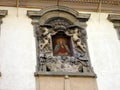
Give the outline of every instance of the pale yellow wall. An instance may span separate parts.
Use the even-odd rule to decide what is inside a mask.
[[[34,75],[36,62],[35,40],[33,32],[33,28],[31,24],[31,19],[29,19],[26,15],[28,9],[19,8],[18,11],[18,18],[17,15],[17,8],[7,7],[0,7],[0,9],[8,10],[8,15],[4,18],[3,19],[3,23],[1,26],[0,47],[0,70],[2,74],[0,78],[0,90],[35,90],[35,79]],[[111,22],[110,23],[107,19],[108,14],[102,13],[101,14],[97,13],[91,13],[91,16],[88,22],[87,21],[88,26],[86,30],[87,30],[88,38],[88,43],[91,60],[92,65],[98,77],[97,80],[99,90],[119,90],[120,86],[119,84],[120,78],[120,40],[118,40],[116,32]]]

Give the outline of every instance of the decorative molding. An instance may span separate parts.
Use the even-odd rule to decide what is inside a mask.
[[[50,17],[45,18],[43,17],[42,19],[41,16],[46,15],[46,17],[48,13],[51,17],[52,19],[52,17],[56,17],[60,15],[60,13],[64,13],[59,17],[64,17],[71,20],[72,23],[73,21],[75,25],[85,29],[87,26],[87,24],[85,22],[90,18],[90,14],[87,14],[79,13],[72,9],[64,6],[54,6],[50,7],[43,9],[39,11],[34,11],[28,10],[27,12],[27,16],[31,18],[32,20],[32,24],[38,24],[43,25],[48,18],[49,20]],[[49,13],[52,13],[50,11],[54,12],[54,15],[51,16]],[[39,21],[40,17],[42,20],[41,21],[40,23]],[[77,21],[74,20],[78,19],[77,20]]]
[[[38,16],[38,17],[42,16],[46,13],[50,11],[56,11],[57,10],[69,13],[76,17],[76,18],[80,19],[84,19],[86,21],[90,18],[90,14],[87,14],[79,13],[76,11],[70,8],[63,6],[51,6],[47,7],[43,9],[38,12],[39,11],[30,11],[32,10],[28,11],[27,15],[30,17]]]
[[[0,26],[2,23],[2,18],[6,16],[8,12],[7,10],[0,10]]]
[[[5,16],[7,15],[8,11],[6,10],[0,10],[0,16],[4,17]]]
[[[118,29],[120,26],[120,15],[109,14],[108,16],[108,20],[112,22],[114,26],[115,29]]]
[[[42,72],[38,71],[40,72],[35,72],[34,75],[37,76],[64,76],[68,75],[66,76],[77,77],[81,77],[79,76],[86,77],[90,77],[97,78],[97,76],[93,73],[83,73],[75,72],[77,73],[67,72]]]
[[[120,15],[109,14],[108,16],[108,20],[112,22],[114,26],[115,30],[116,29],[119,40],[120,38]]]
[[[113,21],[120,21],[120,15],[110,14],[108,16],[108,20]]]
[[[39,11],[27,11],[27,16],[31,18],[34,29],[36,41],[37,63],[36,71],[35,75],[37,76],[45,74],[46,75],[64,75],[81,76],[92,76],[90,77],[96,76],[90,63],[90,59],[88,49],[87,42],[87,38],[86,30],[85,30],[87,26],[86,21],[90,18],[90,14],[87,14],[79,13],[76,11],[70,8],[63,6],[50,6],[52,7],[48,7]],[[64,45],[62,46],[67,50],[63,50],[62,52],[58,53],[59,51],[60,45]],[[63,42],[62,43],[58,41],[60,40]]]
[[[60,0],[59,3],[59,5],[63,5],[69,7],[70,7],[77,10],[91,12],[98,12],[99,10],[100,9],[102,9],[99,11],[103,12],[112,13],[119,13],[120,1],[118,0]],[[29,2],[24,0],[20,0],[20,2],[18,6],[16,0],[0,0],[0,6],[10,6],[14,7],[27,8],[36,8],[40,9],[45,7],[48,6],[56,5],[57,4],[57,0],[39,0],[33,1],[35,0],[29,0]],[[100,4],[101,4],[101,8],[100,8]]]

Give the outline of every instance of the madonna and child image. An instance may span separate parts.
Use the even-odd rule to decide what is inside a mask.
[[[53,44],[53,55],[56,56],[72,56],[71,44],[69,39],[64,37],[59,37],[53,40],[54,41]]]

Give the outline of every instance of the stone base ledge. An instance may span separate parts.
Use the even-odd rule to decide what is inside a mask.
[[[95,73],[89,72],[91,73],[87,73],[73,72],[42,72],[38,71],[40,72],[36,72],[33,74],[37,77],[38,76],[66,76],[79,77],[91,77],[96,78],[97,77]]]
[[[36,84],[37,84],[36,86],[37,90],[98,90],[96,79],[97,78],[87,77],[74,77],[70,76],[72,77],[66,76],[67,77],[61,76],[54,76],[56,77],[52,76],[54,77],[48,76],[38,76],[40,77],[36,77]]]

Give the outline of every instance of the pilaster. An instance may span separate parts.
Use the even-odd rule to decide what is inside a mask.
[[[2,18],[6,16],[8,12],[7,10],[0,10],[0,35],[1,33],[1,24],[3,23]],[[0,75],[1,77],[1,73],[0,71]]]

